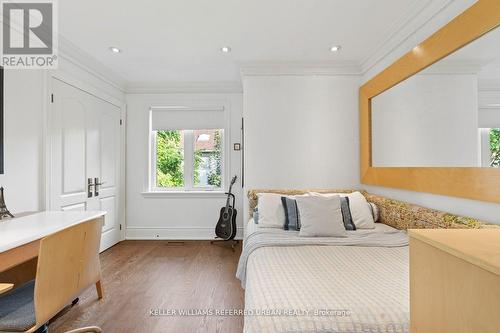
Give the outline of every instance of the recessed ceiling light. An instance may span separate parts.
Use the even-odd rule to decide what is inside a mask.
[[[341,50],[341,46],[339,45],[335,45],[331,47],[330,50],[332,52],[337,52]]]
[[[227,53],[231,52],[231,48],[227,46],[224,47],[223,46],[220,50],[222,51],[220,52]]]
[[[122,52],[121,49],[120,49],[116,47],[109,47],[110,51],[114,53],[120,53]]]

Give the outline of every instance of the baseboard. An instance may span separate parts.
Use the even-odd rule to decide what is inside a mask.
[[[126,234],[125,239],[128,240],[213,240],[215,237],[214,228],[140,228],[130,227],[126,229]],[[243,228],[238,228],[235,239],[242,239],[243,232]]]

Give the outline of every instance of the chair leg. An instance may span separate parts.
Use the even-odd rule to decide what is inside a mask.
[[[98,296],[98,298],[101,299],[103,298],[103,290],[101,282],[101,280],[100,280],[96,282],[95,287],[96,285],[96,289]]]
[[[37,329],[34,333],[48,333],[48,326],[49,325],[45,324],[43,325]]]

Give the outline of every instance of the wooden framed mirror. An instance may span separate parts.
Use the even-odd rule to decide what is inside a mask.
[[[360,88],[360,114],[361,182],[365,184],[500,203],[500,168],[493,153],[498,153],[500,148],[492,143],[493,135],[500,133],[500,112],[500,104],[493,104],[484,114],[486,118],[478,120],[480,109],[478,98],[478,72],[497,75],[500,83],[500,0],[479,0],[472,6],[376,76]],[[490,67],[484,69],[487,64],[498,64],[498,73]],[[448,142],[452,133],[458,135],[455,141]],[[436,81],[440,76],[447,79],[440,83]],[[456,67],[449,64],[462,65],[457,73]],[[488,132],[480,126],[492,127]],[[490,140],[490,146],[480,140]],[[410,137],[414,138],[413,142],[404,141]],[[491,146],[491,156],[486,156]]]

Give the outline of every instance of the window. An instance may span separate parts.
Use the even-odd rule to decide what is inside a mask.
[[[156,178],[155,187],[162,188],[179,188],[184,187],[184,154],[183,131],[176,130],[172,131],[156,131],[156,162]]]
[[[194,130],[194,187],[212,187],[221,188],[222,184],[222,130]]]
[[[222,190],[224,177],[224,114],[219,110],[195,110],[151,110],[151,170],[150,191],[212,191]],[[202,129],[205,125],[209,129]]]
[[[490,167],[500,167],[500,128],[489,129],[489,139],[490,159]]]
[[[480,130],[481,142],[481,158],[483,167],[500,167],[500,128],[483,128]]]

